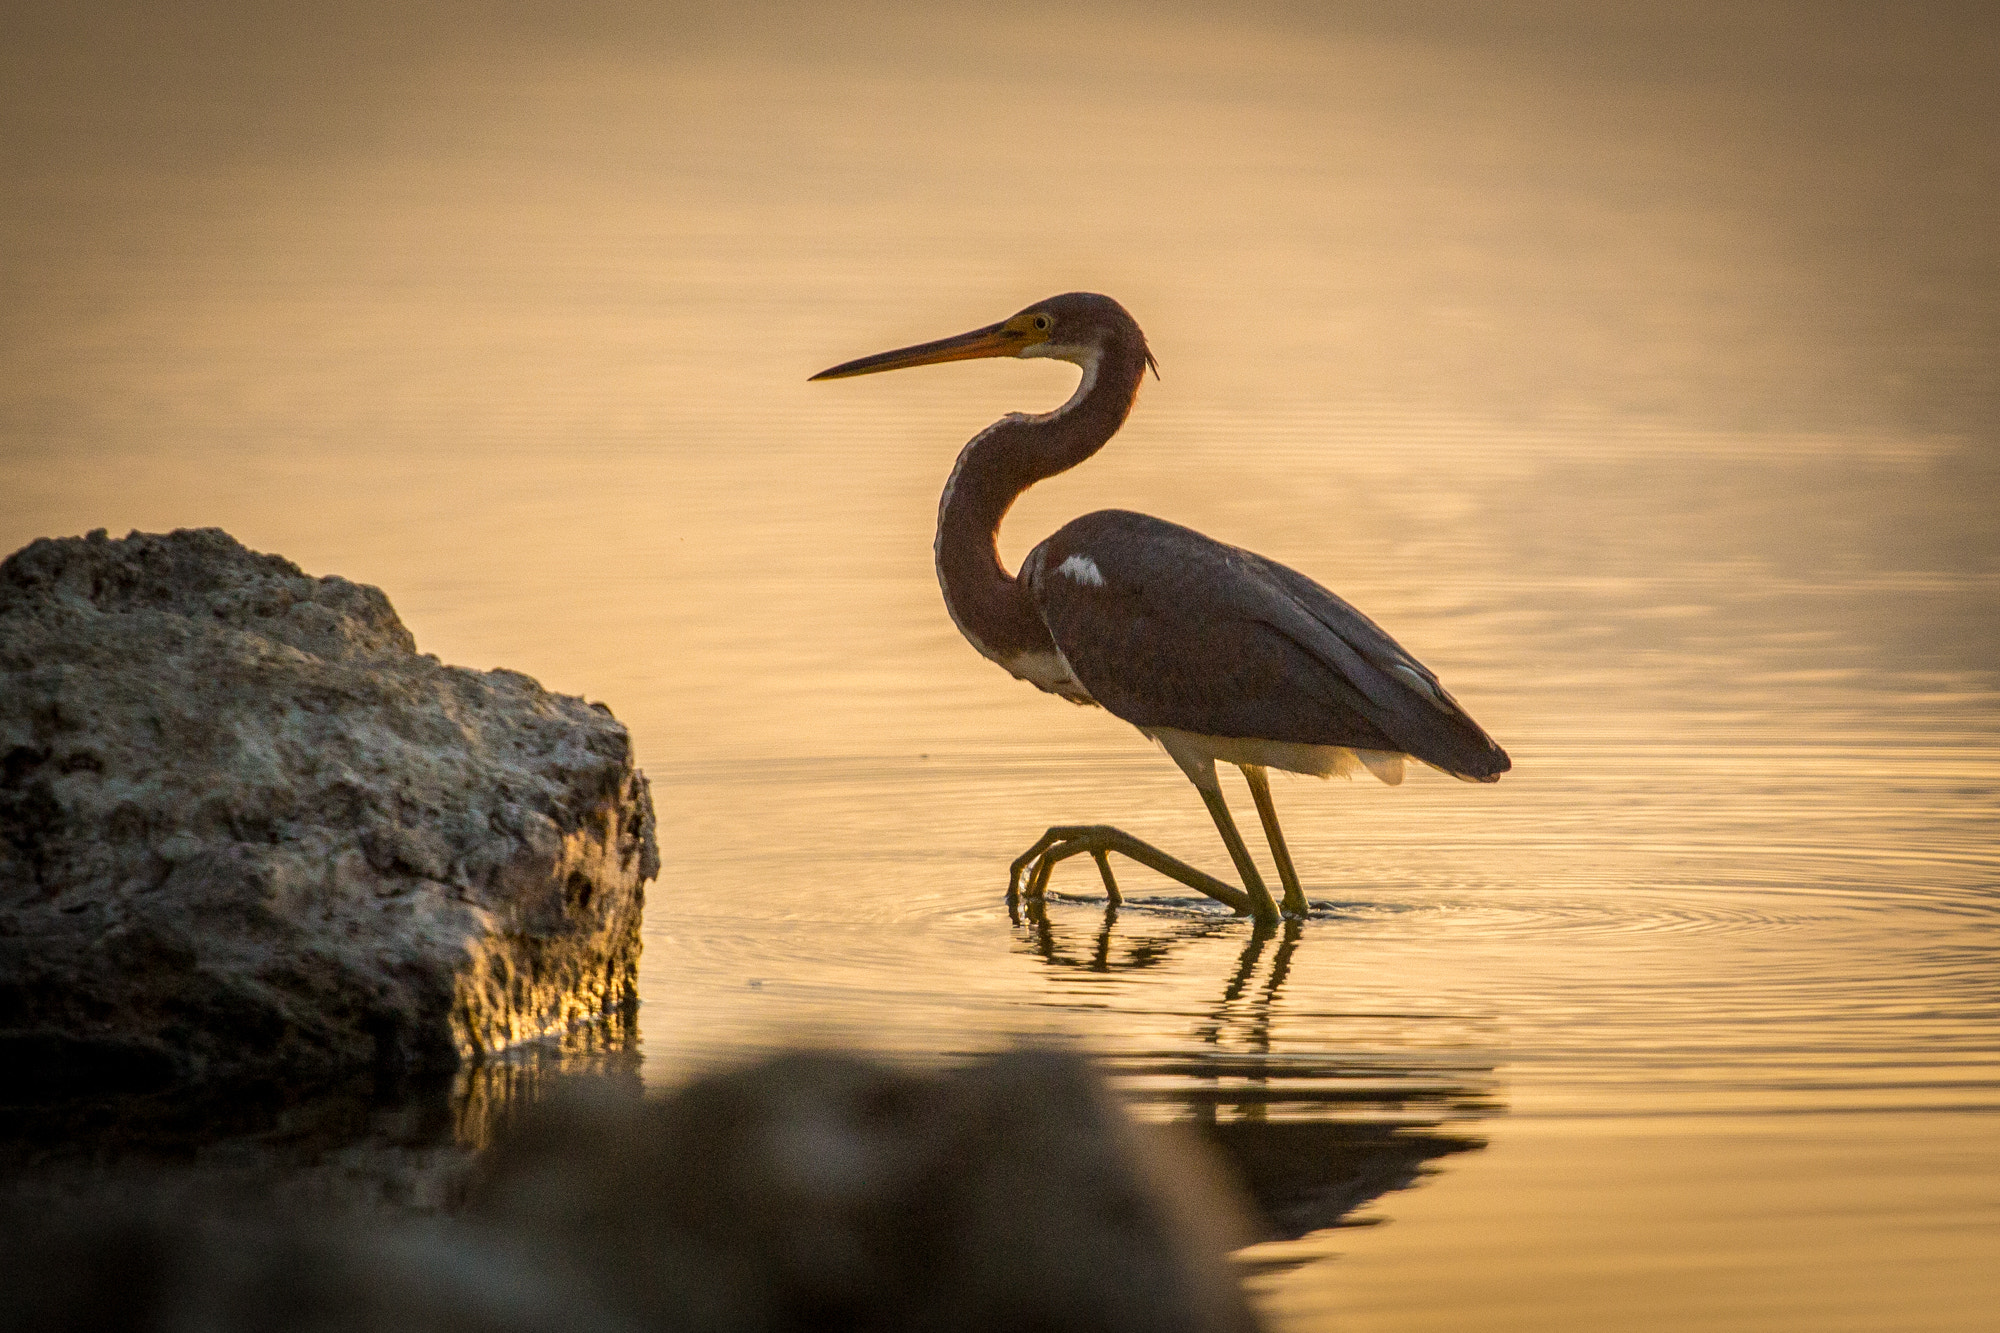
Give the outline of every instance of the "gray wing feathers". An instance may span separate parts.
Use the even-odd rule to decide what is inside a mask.
[[[1297,571],[1159,519],[1118,511],[1100,511],[1067,524],[1032,553],[1021,575],[1076,677],[1106,709],[1141,726],[1169,726],[1210,734],[1403,751],[1458,775],[1490,780],[1509,766],[1508,759],[1422,665],[1361,612]]]
[[[1269,607],[1272,625],[1330,664],[1381,711],[1371,719],[1407,752],[1454,773],[1493,778],[1511,766],[1506,756],[1439,683],[1438,678],[1357,609],[1301,574],[1260,557],[1252,557],[1280,592],[1283,604]]]

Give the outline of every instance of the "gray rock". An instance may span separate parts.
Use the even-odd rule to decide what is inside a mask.
[[[294,1080],[360,1068],[432,1070],[634,1004],[644,882],[658,873],[650,797],[624,728],[601,706],[547,692],[518,672],[454,669],[420,654],[382,592],[247,550],[218,529],[37,541],[0,564],[0,1062],[11,1099],[160,1088],[259,1074]]]

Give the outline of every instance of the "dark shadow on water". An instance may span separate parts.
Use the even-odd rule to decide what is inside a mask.
[[[0,1103],[0,1211],[188,1204],[190,1209],[448,1215],[462,1208],[478,1157],[560,1084],[583,1077],[617,1097],[642,1095],[636,1024],[627,1016],[470,1065],[444,1080],[420,1083],[373,1077],[308,1089],[269,1085],[112,1095],[84,1086],[46,1087],[31,1105],[10,1088]],[[1142,1120],[1175,1122],[1209,1144],[1226,1160],[1256,1206],[1265,1238],[1282,1240],[1353,1222],[1355,1209],[1418,1180],[1433,1160],[1484,1146],[1466,1127],[1500,1110],[1492,1066],[1444,1052],[1331,1048],[1279,1004],[1286,981],[1315,936],[1312,923],[1262,931],[1226,915],[1137,913],[1148,929],[1122,932],[1115,907],[1071,940],[1040,903],[1024,922],[1024,943],[1055,973],[1144,976],[1127,998],[1175,993],[1158,971],[1201,942],[1239,935],[1244,941],[1209,1002],[1175,1011],[1187,1035],[1098,1052],[1098,1063]]]
[[[633,1016],[622,1015],[466,1065],[447,1077],[418,1080],[362,1075],[344,1082],[298,1087],[277,1080],[198,1089],[166,1087],[139,1094],[104,1094],[85,1087],[44,1088],[32,1103],[15,1090],[0,1095],[0,1206],[69,1203],[83,1205],[184,1197],[208,1207],[292,1205],[340,1210],[447,1213],[458,1209],[475,1157],[562,1081],[583,1076],[638,1096],[640,1055]]]
[[[1240,932],[1245,941],[1215,998],[1191,1025],[1186,1044],[1099,1052],[1100,1062],[1130,1105],[1189,1127],[1229,1163],[1255,1204],[1269,1240],[1288,1240],[1331,1227],[1362,1224],[1351,1215],[1373,1199],[1416,1183],[1437,1159],[1486,1146],[1468,1127],[1503,1110],[1492,1062],[1441,1051],[1330,1049],[1295,1021],[1288,1036],[1277,1031],[1281,993],[1318,922],[1259,929],[1240,919],[1203,913],[1170,920],[1167,933],[1120,937],[1118,906],[1107,905],[1095,929],[1067,943],[1044,902],[1028,903],[1022,930],[1028,947],[1056,972],[1122,973],[1155,970],[1196,942]]]

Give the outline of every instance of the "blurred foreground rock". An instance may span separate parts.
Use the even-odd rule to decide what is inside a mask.
[[[0,564],[0,1060],[7,1103],[146,1091],[255,1077],[292,1084],[362,1068],[391,1073],[435,1070],[633,1003],[644,881],[658,873],[650,799],[624,729],[603,707],[546,692],[522,674],[455,669],[421,655],[381,591],[337,578],[317,578],[211,530],[37,541]]]
[[[719,1333],[725,1330],[1117,1330],[1210,1333],[1256,1327],[1226,1253],[1249,1238],[1234,1190],[1195,1142],[1139,1132],[1084,1060],[1033,1050],[1004,1056],[944,1076],[911,1074],[844,1055],[800,1053],[702,1081],[658,1102],[573,1102],[551,1108],[490,1157],[476,1207],[495,1224],[593,1272],[611,1304],[652,1327]]]
[[[641,1101],[599,1088],[568,1095],[504,1139],[484,1162],[471,1209],[461,1220],[310,1219],[271,1210],[264,1221],[188,1206],[122,1212],[36,1208],[0,1225],[0,1327],[230,1333],[276,1328],[352,1333],[398,1330],[775,1333],[810,1330],[1233,1333],[1257,1327],[1225,1252],[1243,1239],[1236,1197],[1195,1145],[1135,1127],[1081,1059],[1028,1051],[942,1075],[913,1074],[849,1056],[799,1053],[699,1081],[661,1100]]]

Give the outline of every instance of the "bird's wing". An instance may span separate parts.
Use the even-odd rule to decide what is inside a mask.
[[[1509,760],[1420,663],[1362,613],[1297,571],[1165,521],[1123,511],[1100,511],[1069,523],[1032,552],[1021,573],[1055,642],[1077,678],[1107,710],[1143,728],[1169,727],[1201,734],[1404,752],[1460,776],[1490,780],[1508,768]]]

